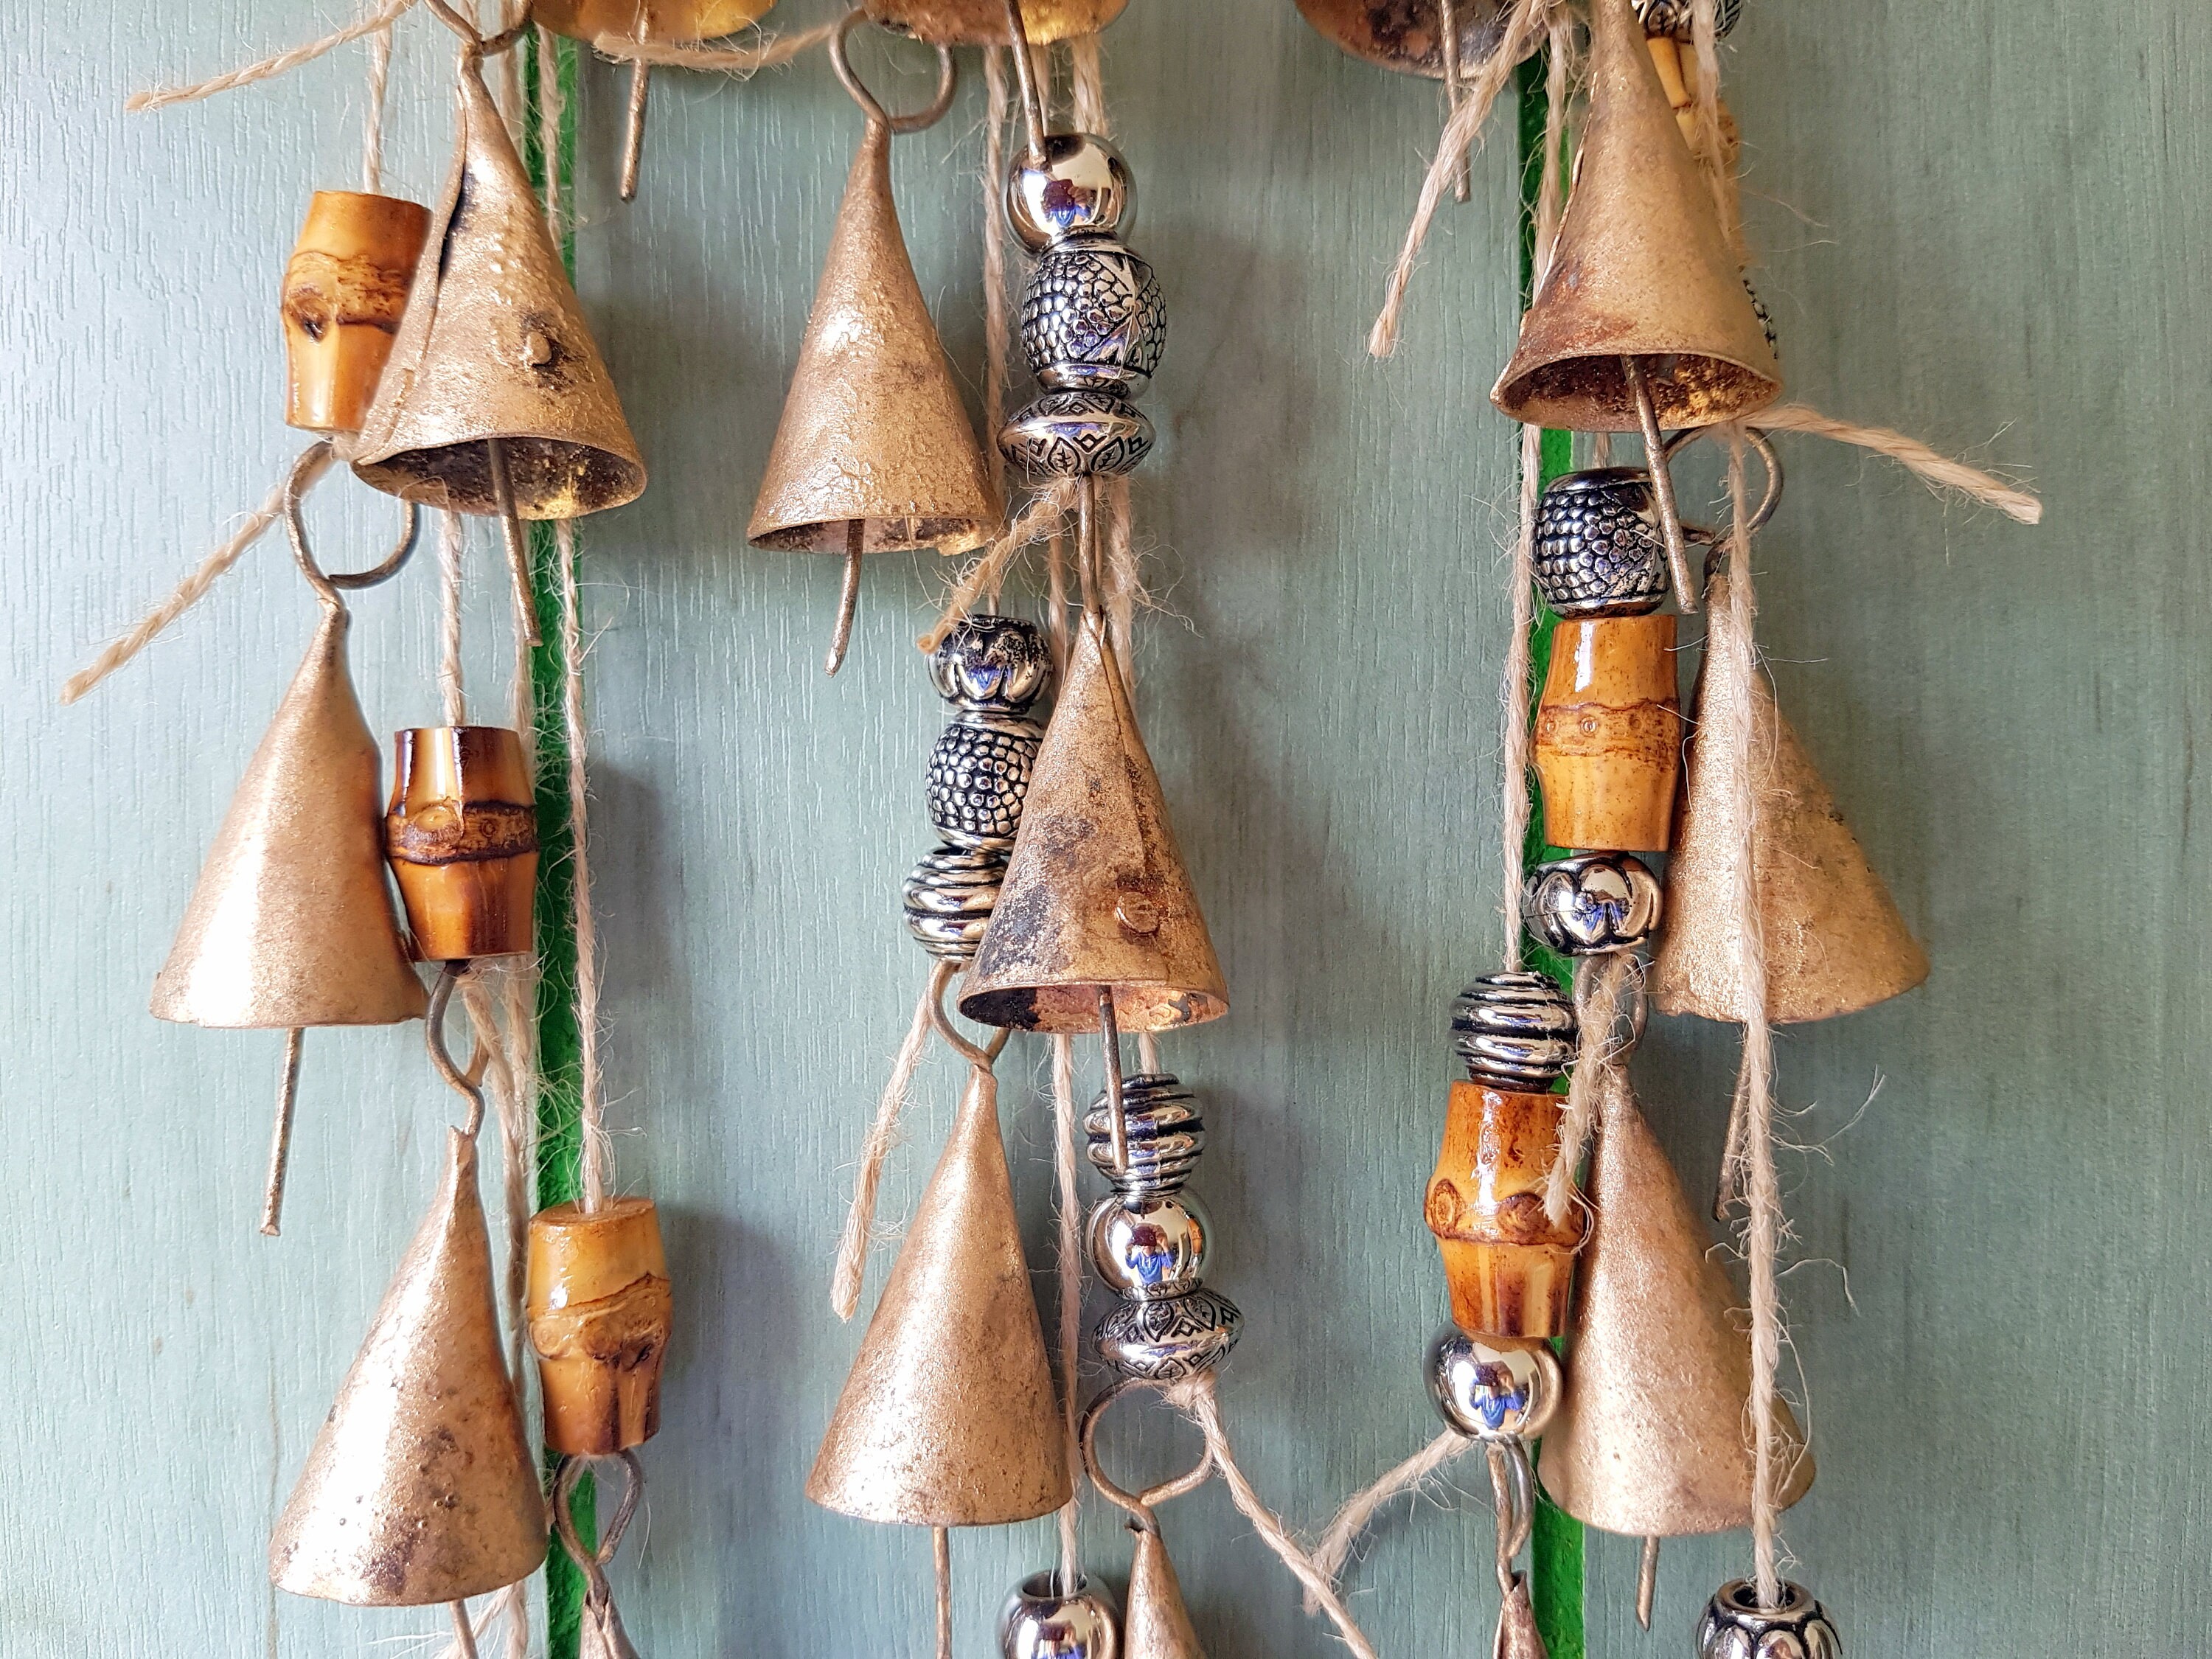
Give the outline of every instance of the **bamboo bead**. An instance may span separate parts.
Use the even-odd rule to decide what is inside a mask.
[[[1681,718],[1675,680],[1673,614],[1562,621],[1556,629],[1536,724],[1534,758],[1542,783],[1546,836],[1553,844],[1577,850],[1664,852],[1669,846],[1676,787],[1681,768]]]
[[[1560,1335],[1566,1329],[1575,1255],[1584,1237],[1584,1223],[1578,1214],[1555,1226],[1544,1213],[1544,1188],[1554,1157],[1563,1096],[1502,1091],[1468,1081],[1453,1085],[1440,1154],[1425,1196],[1425,1222],[1439,1241],[1455,1325],[1472,1335],[1539,1340]]]
[[[401,891],[418,960],[442,961],[529,952],[533,947],[533,904],[538,850],[535,810],[519,734],[510,730],[484,726],[409,729],[395,733],[395,782],[385,826],[387,856]]]
[[[621,1197],[589,1213],[573,1202],[552,1206],[532,1217],[529,1231],[527,1285],[528,1333],[539,1364],[546,1443],[562,1454],[609,1455],[642,1443],[658,1431],[659,1379],[672,1324],[672,1303],[655,1206],[646,1199]]]
[[[400,198],[349,191],[317,191],[285,272],[280,304],[288,359],[287,423],[314,431],[348,433],[359,431],[392,347],[428,228],[428,211],[419,204]]]

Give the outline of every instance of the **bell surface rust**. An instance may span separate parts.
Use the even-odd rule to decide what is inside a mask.
[[[351,459],[356,473],[377,489],[423,504],[483,516],[503,512],[495,483],[491,441],[503,452],[515,513],[524,520],[566,519],[627,503],[643,491],[647,475],[617,394],[545,224],[543,210],[474,59],[465,58],[459,72],[459,141],[456,160],[376,396]]]
[[[1667,922],[1656,956],[1650,988],[1653,1005],[1662,1012],[1737,1023],[1744,1020],[1743,936],[1734,868],[1747,832],[1752,834],[1756,899],[1765,960],[1766,1018],[1776,1024],[1823,1019],[1861,1010],[1911,989],[1928,976],[1929,963],[1778,707],[1764,675],[1753,674],[1749,753],[1731,753],[1703,730],[1690,741],[1684,805],[1666,883]],[[1727,578],[1717,574],[1708,587],[1713,631],[1729,628]],[[1745,765],[1751,766],[1755,826],[1740,822]],[[1701,714],[1706,678],[1720,654],[1709,644],[1698,681]]]
[[[611,1198],[595,1212],[572,1202],[549,1207],[532,1217],[529,1227],[526,1304],[530,1341],[538,1358],[546,1443],[563,1454],[608,1455],[641,1443],[657,1431],[662,1369],[672,1323],[672,1298],[655,1205],[642,1197]]]
[[[1297,0],[1298,9],[1312,28],[1346,52],[1395,70],[1441,80],[1447,74],[1442,8],[1437,0]],[[1496,51],[1503,39],[1509,7],[1497,0],[1458,0],[1459,61],[1464,74]]]
[[[233,798],[152,994],[151,1011],[158,1018],[213,1027],[270,1028],[392,1024],[420,1016],[427,1002],[396,925],[378,830],[379,757],[349,677],[345,644],[349,619],[343,609],[326,607],[313,642]]]
[[[1650,1538],[1705,1534],[1749,1525],[1753,1458],[1745,1411],[1750,1388],[1750,1340],[1730,1312],[1737,1300],[1726,1274],[1708,1253],[1712,1241],[1624,1081],[1607,1087],[1587,1190],[1595,1217],[1583,1264],[1575,1338],[1568,1351],[1562,1404],[1540,1440],[1538,1474],[1554,1503],[1580,1522],[1611,1533]],[[1778,1506],[1793,1504],[1813,1484],[1814,1463],[1785,1404],[1774,1406],[1779,1462]]]
[[[403,898],[418,958],[434,962],[527,953],[533,949],[533,907],[539,849],[534,797],[520,735],[510,729],[488,726],[446,726],[403,730],[395,734],[393,788],[384,825],[386,851]]]
[[[1680,131],[1628,0],[1593,0],[1591,9],[1591,109],[1560,234],[1542,283],[1522,320],[1517,349],[1492,394],[1495,405],[1518,422],[1583,431],[1636,431],[1641,422],[1621,359],[1641,358],[1660,427],[1679,430],[1739,418],[1770,404],[1782,392],[1781,370],[1723,235],[1712,196]]]
[[[1012,46],[1005,0],[863,0],[870,21],[933,46]],[[1030,44],[1041,45],[1098,32],[1121,15],[1129,0],[1020,0],[1024,33]]]
[[[352,433],[360,429],[394,341],[428,227],[428,211],[416,202],[375,194],[348,191],[316,191],[283,276],[280,306],[288,361],[286,422],[294,427],[325,433]]]
[[[1110,990],[1120,1030],[1157,1032],[1217,1018],[1228,1011],[1226,988],[1197,898],[1177,848],[1156,773],[1145,747],[1103,620],[1086,612],[1035,768],[1006,878],[959,1000],[961,1014],[984,1024],[1071,1034],[1099,1029],[1099,992]]]
[[[766,550],[846,555],[934,547],[948,554],[970,550],[991,538],[1002,516],[999,499],[908,258],[890,187],[890,128],[872,119],[856,155],[748,532],[751,545]]]
[[[549,1516],[501,1351],[488,1234],[478,1193],[475,1142],[453,1131],[442,1188],[400,1264],[270,1538],[271,1582],[291,1593],[358,1605],[412,1606],[453,1601],[505,1587],[534,1572],[546,1554]]]
[[[921,1201],[850,1372],[805,1485],[808,1498],[823,1507],[864,1520],[933,1527],[997,1525],[1030,1519],[1060,1508],[1073,1492],[1066,1438],[1021,1243],[997,1113],[995,1085],[987,1071],[974,1071],[948,1141]]]
[[[1205,1659],[1204,1650],[1188,1614],[1176,1574],[1158,1532],[1133,1523],[1130,1528],[1136,1540],[1125,1606],[1121,1659]]]

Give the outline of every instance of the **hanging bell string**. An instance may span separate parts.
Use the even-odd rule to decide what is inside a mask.
[[[1578,1027],[1577,1051],[1559,1127],[1557,1146],[1547,1179],[1544,1206],[1547,1220],[1558,1226],[1581,1201],[1577,1176],[1608,1091],[1621,1086],[1621,1071],[1642,1025],[1644,1011],[1641,966],[1631,951],[1583,957],[1577,966],[1574,991]],[[1628,1014],[1631,1030],[1624,1036],[1615,1030],[1624,1012]]]
[[[332,33],[273,56],[193,85],[143,89],[129,95],[124,106],[128,112],[141,112],[204,99],[235,88],[276,78],[342,46],[389,27],[415,3],[415,0],[386,0],[384,3],[356,21]]]
[[[1061,1402],[1071,1463],[1089,1455],[1081,1436],[1077,1413],[1083,1292],[1084,1253],[1081,1235],[1084,1212],[1079,1195],[1076,1144],[1077,1106],[1074,1091],[1073,1042],[1070,1034],[1052,1035],[1050,1063],[1054,1128],[1057,1347],[1061,1384]],[[1062,1559],[1060,1583],[1075,1586],[1083,1581],[1079,1527],[1081,1489],[1079,1482],[1057,1516]]]
[[[1416,1491],[1459,1457],[1484,1443],[1448,1427],[1439,1431],[1422,1449],[1396,1465],[1370,1486],[1356,1493],[1341,1506],[1310,1554],[1316,1565],[1333,1585],[1340,1580],[1355,1543],[1382,1506],[1401,1494]],[[1304,1604],[1309,1616],[1319,1612],[1319,1602],[1310,1590]]]
[[[502,1204],[507,1229],[507,1253],[501,1285],[501,1303],[509,1342],[508,1370],[516,1382],[519,1404],[524,1367],[528,1223],[532,1211],[529,1178],[533,1169],[534,1115],[526,1098],[512,1038],[501,1022],[501,1006],[481,970],[464,976],[457,988],[479,1049],[489,1056],[484,1079],[499,1122],[502,1152]]]
[[[1905,467],[1939,492],[1953,490],[1980,504],[1993,507],[2017,522],[2032,526],[2040,522],[2043,508],[2039,498],[2028,489],[1942,454],[1920,441],[1890,428],[1839,421],[1800,402],[1761,409],[1753,422],[1759,429],[1809,434],[1870,450]]]
[[[1061,480],[1036,496],[1001,535],[975,558],[957,579],[936,623],[915,641],[925,655],[933,653],[958,623],[978,605],[983,595],[1002,585],[1007,566],[1024,548],[1056,533],[1075,508],[1078,480]]]
[[[590,43],[596,54],[615,62],[723,72],[741,77],[788,64],[829,40],[841,25],[834,21],[766,38],[756,47],[718,47],[678,43],[641,41],[616,33],[601,33]]]
[[[394,39],[393,24],[386,22],[371,33],[365,100],[362,192],[373,195],[381,193],[382,167],[387,85]]]

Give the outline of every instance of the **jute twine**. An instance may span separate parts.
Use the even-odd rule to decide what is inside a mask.
[[[915,1006],[910,1026],[897,1051],[861,1150],[853,1194],[833,1266],[830,1304],[840,1321],[849,1321],[856,1312],[864,1281],[866,1259],[873,1241],[873,1223],[882,1178],[912,1085],[927,1044],[933,1024],[933,1007],[958,969],[957,963],[938,961]]]
[[[387,29],[412,6],[416,0],[387,0],[352,24],[287,51],[192,85],[145,89],[131,94],[124,104],[127,112],[140,112],[201,100],[233,89],[276,78],[347,43]]]
[[[766,39],[755,47],[714,47],[700,45],[643,42],[617,33],[601,33],[591,42],[595,53],[613,61],[726,73],[742,77],[790,63],[808,51],[828,41],[840,26],[835,21]]]
[[[1073,1037],[1054,1033],[1051,1043],[1050,1066],[1054,1125],[1055,1216],[1057,1294],[1057,1338],[1065,1431],[1071,1468],[1082,1468],[1078,1405],[1083,1288],[1082,1206],[1078,1187],[1077,1119]],[[1080,1583],[1079,1509],[1082,1487],[1079,1480],[1057,1516],[1061,1553],[1061,1583]]]

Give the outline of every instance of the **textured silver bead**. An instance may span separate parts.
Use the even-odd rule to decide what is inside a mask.
[[[1008,855],[1004,849],[964,848],[941,845],[922,859],[903,885],[903,910],[909,932],[931,956],[963,962],[972,958],[991,918],[1006,872]]]
[[[1148,263],[1112,240],[1095,240],[1056,246],[1042,254],[1030,273],[1019,317],[1023,348],[1034,375],[1049,389],[1115,388],[1133,396],[1146,387],[1164,350],[1165,315],[1159,283]]]
[[[1486,975],[1477,980],[1455,1000],[1451,1023],[1453,1046],[1474,1081],[1510,1091],[1542,1092],[1564,1076],[1574,1058],[1577,1024],[1571,1005],[1548,976],[1528,971]]]
[[[1024,247],[1033,254],[1072,237],[1123,234],[1134,215],[1134,178],[1119,152],[1103,138],[1079,132],[1048,135],[1042,155],[1025,151],[1009,168],[1004,203],[1007,222]]]
[[[1020,815],[1042,737],[1041,726],[1015,715],[963,711],[940,735],[931,750],[927,782],[927,806],[932,823],[946,842],[959,847],[1011,848],[1018,834]]]
[[[1017,412],[998,434],[999,449],[1009,463],[1032,477],[1057,478],[1123,475],[1133,471],[1151,451],[1155,435],[1152,422],[1125,398],[1113,392],[1083,390],[1048,392]]]
[[[1533,556],[1535,578],[1548,605],[1565,617],[1646,614],[1659,608],[1668,592],[1668,568],[1664,544],[1649,473],[1640,468],[1606,468],[1569,473],[1549,485],[1539,503]]]
[[[1606,852],[1583,854],[1536,866],[1524,882],[1523,915],[1530,928],[1551,948],[1571,956],[1590,956],[1632,950],[1647,943],[1657,931],[1662,911],[1662,885],[1648,867],[1631,854]]]
[[[964,617],[950,630],[931,658],[932,676],[940,696],[968,713],[1025,714],[1043,692],[1051,675],[1051,653],[1041,629],[1028,621],[994,613],[975,613]]]
[[[1092,1263],[1102,1281],[1118,1296],[1152,1301],[1188,1294],[1199,1288],[1203,1267],[1210,1252],[1211,1223],[1203,1207],[1189,1194],[1111,1196],[1095,1206],[1085,1231]]]
[[[1114,1170],[1110,1109],[1103,1093],[1085,1114],[1085,1125],[1089,1160],[1112,1182],[1117,1193],[1126,1195],[1168,1194],[1180,1190],[1196,1165],[1206,1145],[1205,1127],[1195,1096],[1169,1073],[1137,1073],[1123,1079],[1123,1095],[1128,1169],[1119,1172]]]
[[[1739,1579],[1725,1585],[1713,1596],[1698,1624],[1698,1659],[1841,1659],[1843,1650],[1837,1631],[1820,1604],[1802,1586],[1784,1581],[1782,1608],[1771,1612],[1760,1610],[1755,1585]]]
[[[1162,1300],[1123,1299],[1101,1320],[1095,1335],[1096,1348],[1106,1363],[1120,1375],[1158,1382],[1176,1382],[1214,1368],[1232,1350],[1241,1332],[1242,1315],[1231,1301],[1212,1290],[1203,1286],[1187,1294]]]
[[[1087,1577],[1079,1577],[1072,1589],[1063,1589],[1058,1571],[1047,1571],[1024,1578],[1000,1612],[997,1633],[1003,1659],[1115,1659],[1119,1648],[1118,1629],[1111,1605],[1092,1589]]]
[[[1555,1413],[1563,1390],[1559,1363],[1547,1348],[1503,1346],[1448,1327],[1430,1343],[1425,1371],[1431,1396],[1447,1425],[1462,1435],[1484,1440],[1540,1436]]]
[[[1693,38],[1692,0],[1633,0],[1634,9],[1648,37],[1666,37],[1686,43]],[[1716,14],[1717,33],[1725,36],[1735,25],[1741,14],[1743,0],[1720,0]]]

